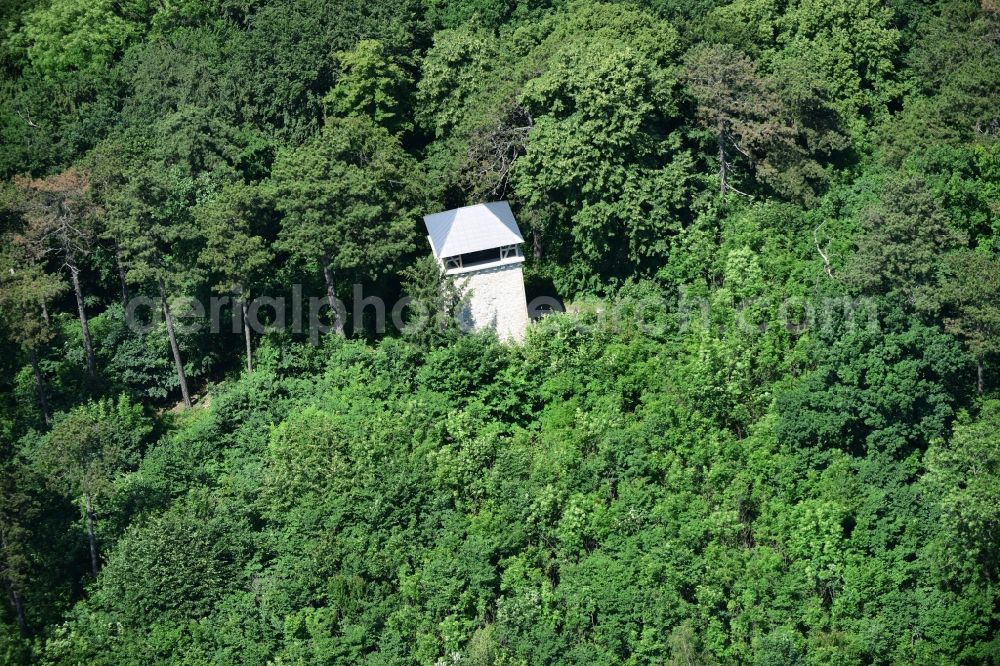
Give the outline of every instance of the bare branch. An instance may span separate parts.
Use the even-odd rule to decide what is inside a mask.
[[[30,128],[37,129],[41,129],[41,126],[37,125],[30,117],[31,116],[27,114],[23,114],[20,112],[16,112],[17,116],[27,124]]]
[[[524,148],[533,123],[530,113],[523,107],[511,102],[505,107],[493,126],[484,128],[471,138],[466,163],[464,180],[466,190],[478,195],[488,193],[501,197],[505,195],[508,186],[510,173],[516,160],[524,153]]]
[[[818,252],[822,258],[824,263],[824,269],[828,277],[834,278],[829,257],[826,251],[822,248],[818,239],[818,231],[827,223],[824,221],[814,228],[813,233],[814,241]]]
[[[753,195],[743,192],[734,187],[731,183],[727,182],[727,191],[731,190],[732,191],[742,196],[749,198],[753,198]]]

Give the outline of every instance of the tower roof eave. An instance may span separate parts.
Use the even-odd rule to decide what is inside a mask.
[[[473,205],[424,216],[424,220],[428,233],[428,237],[435,256],[439,258],[454,256],[499,247],[520,244],[524,241],[509,205],[506,201],[498,201]]]

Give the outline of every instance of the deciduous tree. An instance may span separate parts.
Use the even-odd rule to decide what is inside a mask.
[[[31,564],[31,550],[29,542],[32,535],[31,524],[38,516],[39,507],[24,487],[24,470],[13,460],[5,460],[0,465],[0,577],[4,582],[22,636],[29,636],[25,610],[24,590],[27,585]]]
[[[13,339],[29,357],[35,381],[39,404],[44,420],[48,424],[51,418],[44,380],[39,363],[39,350],[54,337],[55,333],[49,322],[48,303],[65,290],[65,285],[57,276],[47,273],[36,263],[10,245],[0,256],[0,308],[9,325]]]
[[[142,412],[142,407],[132,402],[123,395],[116,400],[107,399],[83,404],[60,416],[33,454],[35,462],[53,488],[71,498],[78,498],[82,504],[90,555],[91,572],[96,579],[99,569],[99,555],[96,525],[99,516],[98,504],[111,493],[116,479],[137,464],[141,446],[152,427]]]

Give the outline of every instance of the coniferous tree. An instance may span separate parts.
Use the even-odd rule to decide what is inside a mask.
[[[107,233],[117,239],[126,264],[125,277],[139,285],[150,285],[157,296],[167,332],[172,357],[184,405],[189,408],[192,404],[184,362],[181,356],[171,299],[178,290],[182,293],[196,283],[200,275],[196,263],[198,247],[202,237],[191,216],[191,202],[196,190],[195,179],[185,165],[162,159],[156,148],[150,149],[141,143],[137,146],[111,143],[104,150],[134,150],[131,161],[127,162],[121,183],[101,195],[107,203],[106,223]]]
[[[685,58],[684,79],[698,106],[698,116],[705,128],[713,134],[717,150],[720,190],[722,194],[732,191],[743,194],[733,183],[736,160],[742,160],[753,174],[764,177],[784,166],[774,158],[778,155],[797,152],[795,144],[795,130],[787,122],[781,100],[759,74],[752,60],[731,46],[702,44],[691,50]]]
[[[282,219],[279,246],[301,262],[319,262],[327,292],[327,299],[332,312],[334,331],[344,336],[345,314],[337,304],[336,281],[339,275],[376,275],[391,270],[412,247],[415,236],[417,204],[423,196],[418,165],[404,150],[397,139],[365,117],[332,120],[318,136],[303,146],[286,150],[276,159],[269,186]]]
[[[856,239],[856,249],[848,261],[843,276],[848,285],[866,294],[899,297],[910,307],[925,311],[934,309],[940,263],[945,253],[960,246],[965,236],[953,228],[942,200],[932,192],[922,178],[904,177],[887,181],[878,200],[865,207],[859,214],[861,230]]]
[[[976,361],[976,387],[979,394],[983,394],[985,390],[984,368],[987,357],[1000,351],[1000,261],[989,253],[964,249],[948,254],[942,262],[940,284],[936,297],[944,311],[945,329],[961,338]]]
[[[68,270],[77,306],[87,367],[92,380],[97,374],[96,358],[85,306],[85,300],[80,278],[80,261],[89,253],[95,234],[95,210],[89,198],[89,176],[73,167],[56,175],[41,179],[19,178],[14,180],[23,195],[21,208],[27,219],[27,226],[15,242],[23,244],[41,260],[50,252],[55,252],[62,264]]]
[[[216,274],[219,279],[214,288],[221,293],[234,293],[236,300],[234,307],[240,307],[245,347],[247,373],[253,373],[252,346],[248,307],[253,293],[253,287],[261,281],[263,271],[269,266],[272,259],[270,248],[255,226],[255,216],[259,214],[261,195],[255,186],[241,183],[235,183],[225,186],[217,197],[199,206],[195,215],[207,240],[199,258],[206,268]]]

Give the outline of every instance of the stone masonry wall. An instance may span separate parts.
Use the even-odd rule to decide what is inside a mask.
[[[521,263],[514,263],[456,276],[457,281],[471,296],[468,309],[463,313],[463,324],[477,330],[489,327],[495,329],[500,339],[519,342],[523,341],[529,319]]]

